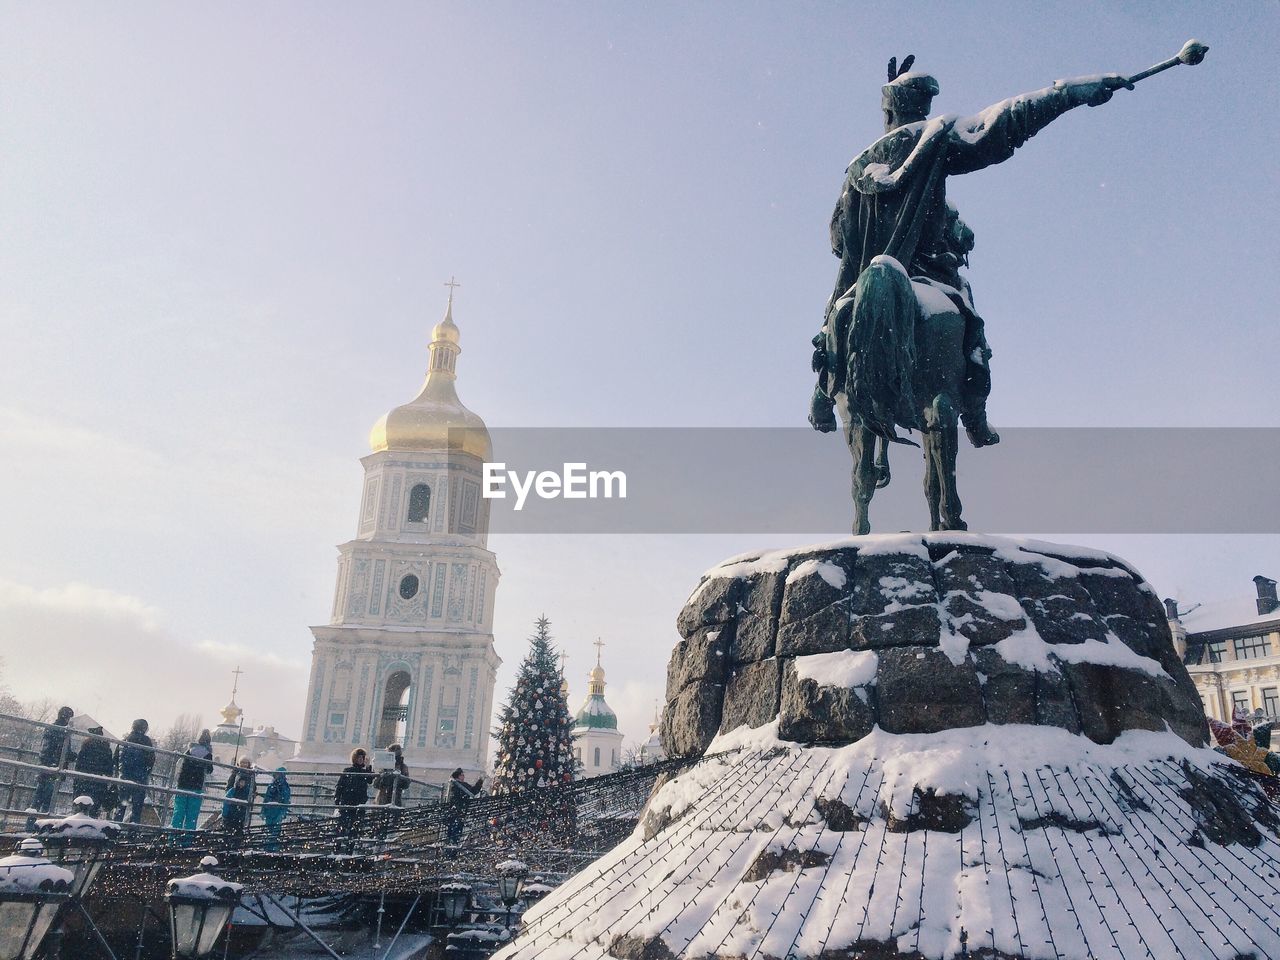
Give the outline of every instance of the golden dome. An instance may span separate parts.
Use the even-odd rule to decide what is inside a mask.
[[[443,340],[456,345],[459,343],[459,330],[451,317],[451,303],[443,319],[433,327],[431,338],[432,343]]]
[[[484,421],[460,402],[455,389],[457,356],[460,352],[459,331],[452,318],[452,296],[445,315],[432,331],[428,373],[422,388],[415,399],[390,411],[375,424],[370,433],[370,446],[374,452],[389,450],[433,450],[459,452],[489,461],[492,454],[491,440]]]

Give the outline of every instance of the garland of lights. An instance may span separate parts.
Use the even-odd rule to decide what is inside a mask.
[[[167,880],[213,853],[220,859],[220,874],[244,885],[247,891],[308,897],[337,893],[415,893],[458,877],[494,877],[496,864],[516,856],[542,875],[575,873],[629,836],[656,782],[700,762],[704,758],[677,758],[541,790],[477,798],[460,809],[442,803],[407,809],[370,805],[363,808],[355,843],[334,817],[288,822],[274,838],[261,826],[237,834],[205,831],[179,835],[147,827],[135,827],[134,839],[118,843],[103,858],[104,866],[93,889],[93,897],[158,899]],[[461,818],[461,841],[457,844],[446,844],[447,831]],[[270,842],[275,852],[263,850]]]

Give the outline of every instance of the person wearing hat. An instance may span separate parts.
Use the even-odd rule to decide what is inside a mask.
[[[1056,82],[1048,88],[1004,100],[971,117],[927,117],[940,85],[931,75],[910,71],[915,57],[907,57],[899,70],[895,58],[889,61],[888,82],[881,87],[885,134],[850,162],[830,224],[831,250],[841,260],[833,293],[827,303],[822,330],[813,339],[813,365],[820,378],[811,403],[810,424],[821,432],[835,431],[834,399],[857,385],[845,384],[850,321],[857,303],[865,301],[881,311],[917,309],[917,300],[909,280],[929,283],[952,302],[965,320],[964,350],[967,366],[961,397],[961,418],[972,445],[979,447],[999,442],[999,436],[986,421],[986,401],[990,390],[989,351],[982,320],[974,310],[967,282],[958,272],[974,242],[972,232],[959,221],[946,197],[946,177],[972,172],[1005,161],[1032,136],[1067,111],[1083,105],[1097,106],[1107,102],[1116,89],[1133,87],[1129,80],[1116,74]],[[920,415],[888,387],[849,398],[860,421],[884,439],[895,439],[893,423],[912,424]],[[914,330],[915,317],[881,316],[876,324],[879,329]],[[883,269],[869,269],[875,260]]]
[[[114,768],[114,760],[112,750],[104,735],[104,727],[94,726],[87,730],[87,738],[80,748],[74,767],[77,773],[111,778]],[[115,807],[116,788],[112,782],[80,776],[73,779],[73,790],[75,796],[86,795],[92,800],[91,815],[96,817],[104,810],[109,816]]]
[[[480,794],[484,777],[479,777],[473,786],[465,781],[463,768],[457,768],[452,773],[449,781],[446,786],[445,802],[448,806],[448,844],[455,845],[460,842],[463,830],[463,816],[467,805]]]
[[[231,773],[228,779],[222,811],[222,825],[224,831],[238,838],[242,835],[248,822],[255,792],[256,779],[251,758],[245,757],[240,759],[237,766]]]
[[[281,826],[288,812],[291,801],[291,787],[287,780],[285,766],[279,766],[275,771],[263,795],[263,818],[267,834],[266,851],[273,852],[278,851]]]
[[[353,852],[355,838],[359,831],[362,807],[369,799],[369,791],[374,773],[368,761],[368,752],[362,748],[355,748],[350,755],[351,764],[342,771],[335,784],[335,805],[337,809],[339,832],[338,848],[340,852]]]
[[[38,760],[41,767],[60,770],[76,758],[69,748],[70,742],[68,726],[75,712],[68,706],[64,706],[59,709],[53,724],[45,728]],[[33,806],[35,810],[41,813],[50,812],[57,783],[62,778],[59,773],[42,773],[38,777]]]
[[[196,741],[190,744],[179,764],[177,782],[177,792],[174,796],[174,806],[171,825],[174,829],[185,831],[197,830],[206,778],[214,771],[211,744],[211,734],[207,728],[200,732]],[[184,846],[190,844],[190,837],[184,833],[179,842]]]
[[[116,760],[119,777],[139,785],[124,788],[121,792],[120,803],[117,813],[117,819],[123,822],[126,806],[131,807],[128,823],[140,823],[146,796],[146,785],[149,780],[155,760],[154,743],[148,735],[149,725],[145,719],[138,719],[133,722],[130,734],[117,749]]]

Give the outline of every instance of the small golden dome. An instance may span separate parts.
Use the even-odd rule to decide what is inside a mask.
[[[457,345],[459,341],[459,330],[451,317],[451,304],[444,318],[432,328],[431,342],[445,341]]]
[[[452,318],[452,303],[451,299],[444,318],[433,328],[427,377],[421,390],[415,399],[390,411],[375,424],[370,433],[370,446],[374,452],[389,450],[423,450],[459,452],[485,460],[491,459],[493,446],[485,422],[462,404],[456,393],[456,359],[460,352],[459,331]]]

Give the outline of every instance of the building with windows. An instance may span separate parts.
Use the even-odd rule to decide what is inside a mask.
[[[617,716],[605,701],[604,692],[606,684],[605,674],[600,661],[600,653],[603,643],[597,639],[597,663],[588,674],[588,695],[575,716],[574,733],[574,750],[580,765],[579,777],[588,778],[617,771],[621,767],[624,735],[618,730]]]
[[[415,399],[390,411],[371,429],[371,453],[363,458],[364,478],[355,538],[339,547],[338,571],[330,623],[313,627],[313,657],[299,753],[287,766],[299,770],[336,770],[346,766],[355,746],[377,751],[401,742],[412,777],[442,783],[460,766],[470,780],[485,771],[496,673],[501,662],[494,650],[491,621],[499,573],[494,554],[487,549],[489,504],[481,495],[482,464],[491,457],[491,440],[483,420],[460,403],[455,387],[460,335],[452,316],[452,287],[444,318],[432,330],[425,383]]]
[[[1254,578],[1255,596],[1213,603],[1192,604],[1183,609],[1171,598],[1164,601],[1175,644],[1197,688],[1209,717],[1228,721],[1236,707],[1280,719],[1280,602],[1277,598],[1277,582],[1263,576]]]

